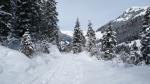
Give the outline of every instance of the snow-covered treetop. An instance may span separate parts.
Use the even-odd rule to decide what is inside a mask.
[[[75,28],[79,28],[80,26],[79,20],[78,17],[76,23]]]
[[[92,25],[91,21],[89,21],[88,28],[88,29],[92,29]]]

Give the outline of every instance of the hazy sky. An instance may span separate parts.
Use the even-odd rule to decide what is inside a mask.
[[[59,13],[59,17],[58,15],[59,21],[59,26],[61,30],[73,30],[76,20],[77,16],[79,18],[81,26],[82,29],[85,30],[87,29],[88,20],[91,20],[93,24],[93,26],[95,30],[102,25],[103,25],[109,21],[117,17],[122,14],[122,12],[126,10],[128,8],[134,6],[150,6],[150,0],[55,0],[58,2],[57,6],[57,10]]]

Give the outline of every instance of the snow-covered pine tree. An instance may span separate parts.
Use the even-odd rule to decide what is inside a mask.
[[[17,26],[17,24],[18,26],[16,13],[17,9],[17,0],[10,0],[10,4],[11,8],[10,7],[11,18],[9,22],[10,26],[9,27],[10,31],[8,32],[7,41],[5,42],[7,42],[5,46],[6,46],[13,49],[18,49],[19,48],[18,45],[20,45],[14,42],[17,42],[19,40],[14,37],[15,34],[13,33]],[[15,45],[13,44],[15,43]],[[16,47],[16,45],[17,45],[17,46]]]
[[[9,9],[11,8],[9,3],[11,2],[8,0],[3,0],[1,1],[0,2],[0,42],[2,42],[2,43],[7,40],[7,36],[9,35],[10,29],[10,20],[12,15],[11,14]]]
[[[45,32],[46,32],[49,38],[49,40],[50,42],[55,41],[57,40],[58,36],[58,32],[59,30],[57,24],[58,20],[57,15],[58,17],[58,14],[56,10],[56,6],[57,2],[54,0],[47,0],[46,5],[46,14],[45,12],[46,16],[46,28]]]
[[[131,46],[130,58],[129,63],[131,64],[135,64],[136,65],[141,62],[141,57],[140,56],[139,49],[136,42],[134,42]]]
[[[11,10],[11,14],[12,16],[10,21],[11,27],[10,25],[10,30],[9,34],[12,35],[12,33],[14,30],[15,29],[16,29],[17,24],[18,26],[17,22],[17,18],[16,14],[17,8],[17,0],[10,0]]]
[[[58,20],[57,15],[58,17],[58,12],[56,10],[56,6],[57,2],[54,0],[41,0],[40,5],[41,3],[41,11],[40,9],[41,13],[41,27],[39,31],[42,35],[40,36],[44,36],[43,35],[45,36],[41,38],[43,38],[49,42],[53,42],[58,46],[56,47],[60,48],[59,43],[59,29],[57,25]]]
[[[76,24],[74,30],[73,39],[72,46],[73,44],[72,50],[73,48],[73,53],[80,53],[82,50],[82,44],[83,36],[82,38],[83,35],[81,31],[80,26],[79,19],[77,19]]]
[[[91,53],[91,55],[95,55],[96,53],[96,41],[95,32],[92,28],[92,24],[89,20],[87,35],[86,34],[87,38],[87,44],[86,42],[87,51]]]
[[[22,38],[21,37],[26,29],[29,29],[32,37],[33,35],[35,40],[36,39],[38,39],[36,38],[39,27],[39,21],[40,23],[39,19],[40,21],[39,10],[38,12],[39,8],[39,5],[37,5],[37,0],[17,0],[17,12],[16,10],[17,22],[18,24],[16,28],[14,28],[13,35],[14,33],[14,37],[18,38]]]
[[[44,53],[50,54],[48,53],[50,53],[49,48],[48,42],[45,40],[43,40],[41,46],[42,50],[40,50]]]
[[[117,32],[113,31],[112,26],[110,23],[108,29],[107,27],[102,38],[102,52],[104,52],[104,56],[102,56],[102,59],[107,60],[109,60],[113,58],[115,53],[116,43],[117,45],[116,37],[116,33]]]
[[[32,43],[29,31],[27,28],[27,32],[26,30],[22,37],[21,42],[21,47],[22,45],[21,50],[21,52],[28,56],[29,57],[31,57],[34,52],[33,44]]]
[[[143,24],[141,38],[141,46],[142,44],[141,50],[142,58],[145,63],[146,64],[150,64],[150,23],[149,25],[150,19],[150,6],[147,10],[145,16],[144,14],[144,19]]]
[[[38,3],[40,7],[39,12],[40,10],[39,16],[40,14],[40,20],[39,20],[40,22],[40,26],[38,32],[39,35],[37,36],[41,39],[38,40],[45,40],[43,39],[47,40],[45,39],[47,34],[46,33],[46,29],[48,31],[47,19],[46,14],[46,9],[47,11],[46,4],[46,0],[38,0],[38,2],[36,3]]]
[[[85,49],[86,45],[86,39],[84,35],[82,29],[80,32],[81,39],[82,49]]]

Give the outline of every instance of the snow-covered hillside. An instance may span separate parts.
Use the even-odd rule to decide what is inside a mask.
[[[117,33],[118,42],[121,43],[123,42],[137,40],[139,37],[139,33],[141,32],[141,28],[143,23],[144,16],[146,12],[146,10],[150,7],[148,6],[145,6],[141,7],[133,7],[129,8],[122,13],[121,15],[116,18],[115,18],[103,26],[96,30],[98,31],[102,31],[103,32],[107,27],[108,29],[108,27],[111,22],[112,26],[112,27]]]
[[[123,15],[119,16],[118,18],[114,20],[114,22],[117,21],[128,21],[129,19],[133,19],[137,17],[142,16],[145,14],[146,10],[148,7],[149,6],[144,6],[146,7],[133,7],[129,8],[125,11],[124,11]]]
[[[111,84],[149,84],[150,82],[149,77],[150,79],[150,67],[148,66],[126,66],[122,64],[118,64],[113,62],[105,61],[98,61],[93,58],[92,58],[85,52],[78,54],[77,55],[69,53],[67,54],[63,53],[59,53],[55,46],[50,47],[52,48],[51,54],[37,54],[35,58],[30,59],[21,53],[17,51],[9,49],[5,47],[0,46],[0,84]]]

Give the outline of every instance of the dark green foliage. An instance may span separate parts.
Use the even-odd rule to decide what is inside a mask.
[[[18,40],[17,41],[17,45],[20,44],[20,40],[22,37],[22,36],[27,29],[29,30],[32,40],[34,43],[45,40],[48,42],[55,42],[56,45],[59,46],[59,33],[58,35],[59,30],[57,24],[58,20],[57,18],[58,14],[56,11],[56,4],[55,0],[5,0],[7,1],[1,0],[3,1],[0,1],[3,5],[0,7],[0,11],[2,10],[6,10],[3,12],[6,14],[2,14],[0,13],[0,31],[1,29],[0,36],[0,40],[7,39],[8,43],[8,47],[10,43],[16,45],[14,41]],[[8,40],[7,38],[8,36]]]
[[[111,23],[107,29],[106,29],[102,38],[102,52],[104,52],[104,56],[102,56],[102,59],[108,60],[113,58],[114,56],[116,45],[117,43],[116,38],[115,34],[116,36],[116,32],[113,31],[111,25]]]
[[[36,0],[19,0],[21,1],[17,1],[17,9],[16,13],[17,19],[16,17],[17,21],[16,27],[14,27],[12,32],[13,32],[15,38],[20,38],[23,34],[23,32],[27,29],[29,29],[30,33],[31,31],[31,36],[35,38],[36,38],[36,34],[39,28],[38,29],[39,25],[39,20],[40,18],[38,10],[39,8],[37,4]]]
[[[129,63],[137,65],[138,64],[142,61],[141,58],[141,56],[139,52],[139,47],[138,49],[137,45],[135,41],[134,43],[131,47],[131,52],[130,56],[131,54],[130,61]]]
[[[56,4],[57,4],[55,0],[49,0],[45,1],[43,0],[43,2],[40,2],[41,6],[41,10],[39,11],[41,11],[40,16],[41,14],[41,27],[39,31],[41,34],[46,36],[47,37],[49,38],[47,39],[49,42],[56,41],[57,44],[58,36],[59,38],[58,33],[59,30],[57,25],[58,19],[57,20],[58,13],[56,11]]]
[[[5,5],[9,3],[9,0],[0,0],[0,5]]]
[[[10,31],[10,21],[11,17],[10,10],[10,6],[9,2],[10,4],[9,0],[0,0],[0,42],[4,42],[7,38],[8,35]]]
[[[74,29],[73,40],[72,45],[73,45],[72,49],[73,47],[73,53],[80,53],[82,50],[85,37],[84,37],[82,32],[80,28],[80,24],[78,18]]]
[[[87,39],[87,43],[86,48],[87,46],[87,51],[91,53],[91,55],[95,55],[96,53],[96,41],[95,32],[92,28],[92,24],[93,23],[89,22],[88,27],[87,35],[85,36],[89,37]]]
[[[148,8],[144,17],[143,25],[142,30],[143,28],[141,36],[142,37],[141,40],[141,46],[142,44],[141,51],[143,61],[147,64],[150,64],[150,23],[149,25],[150,17],[150,8]]]

